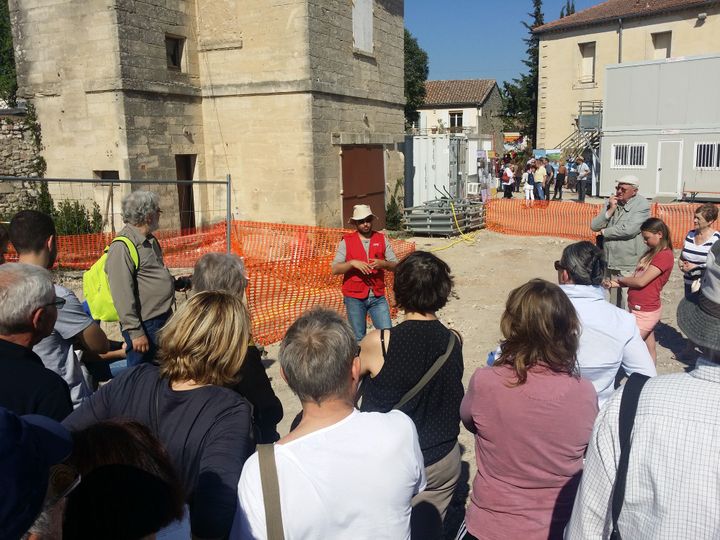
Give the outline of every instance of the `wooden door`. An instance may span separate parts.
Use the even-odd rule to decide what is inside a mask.
[[[374,227],[375,231],[385,228],[385,176],[384,155],[383,146],[352,146],[342,146],[343,216],[343,226],[347,226],[349,220],[352,215],[353,206],[359,204],[368,204],[377,218]]]

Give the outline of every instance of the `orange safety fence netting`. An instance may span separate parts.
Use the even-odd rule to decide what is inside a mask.
[[[279,340],[293,321],[306,310],[314,306],[325,306],[344,312],[343,300],[341,291],[342,277],[331,275],[331,263],[339,242],[346,230],[281,224],[233,221],[231,229],[231,250],[244,258],[249,278],[247,296],[253,322],[253,337],[257,343],[265,345]],[[222,222],[210,226],[184,231],[159,231],[155,233],[162,246],[165,264],[170,268],[191,268],[203,254],[213,252],[226,252],[226,223]],[[87,270],[101,255],[113,236],[110,232],[93,234],[58,236],[58,267],[66,269]],[[390,243],[399,259],[413,251],[415,243],[391,239]],[[394,304],[392,291],[393,273],[385,272],[390,305]],[[15,260],[16,256],[11,248],[7,260]]]
[[[487,229],[511,235],[528,236],[551,236],[579,240],[593,240],[598,233],[591,231],[590,224],[593,218],[603,210],[604,204],[583,204],[566,201],[532,201],[532,205],[527,201],[519,199],[494,199],[487,203],[485,223]],[[652,203],[650,215],[662,219],[669,227],[674,248],[680,249],[688,231],[694,228],[693,219],[696,210],[701,204],[680,203],[668,204]]]

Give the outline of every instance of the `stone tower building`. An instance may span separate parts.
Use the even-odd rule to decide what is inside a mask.
[[[67,0],[9,0],[15,47],[20,94],[34,101],[42,128],[48,178],[125,178],[151,181],[159,179],[222,179],[232,175],[234,218],[339,227],[353,203],[370,201],[376,214],[383,212],[385,185],[402,175],[401,155],[395,150],[403,135],[403,0],[87,0],[81,4]],[[223,204],[207,186],[167,187],[163,198],[181,210],[193,206],[199,222],[207,221],[203,212]]]

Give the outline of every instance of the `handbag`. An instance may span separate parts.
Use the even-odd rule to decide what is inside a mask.
[[[274,443],[269,444],[262,444],[257,446],[260,474],[265,512],[266,530],[268,540],[284,540],[284,531],[282,519],[281,506],[278,477],[274,451]]]
[[[613,490],[611,511],[612,515],[612,531],[609,540],[622,540],[618,527],[618,521],[623,505],[631,445],[631,437],[641,390],[650,377],[635,372],[628,379],[624,386],[619,413],[619,442],[621,451]]]

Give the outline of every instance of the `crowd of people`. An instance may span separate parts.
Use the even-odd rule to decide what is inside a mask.
[[[508,199],[513,198],[513,192],[522,192],[529,207],[534,200],[547,201],[563,200],[563,188],[577,192],[577,201],[583,203],[591,188],[591,171],[581,155],[570,162],[564,159],[552,163],[547,157],[533,157],[526,162],[524,166],[513,163],[510,157],[506,156],[498,167],[497,173],[504,198]]]
[[[36,211],[22,211],[12,218],[8,234],[19,260],[0,267],[0,539],[283,538],[444,538],[446,513],[461,476],[460,424],[474,436],[477,471],[458,539],[535,538],[717,538],[720,533],[714,443],[720,436],[720,422],[714,412],[720,401],[720,313],[720,234],[714,228],[718,213],[714,205],[700,205],[677,264],[685,277],[685,296],[678,308],[678,323],[699,358],[691,372],[656,377],[654,329],[661,317],[661,293],[675,264],[668,225],[649,216],[635,177],[625,176],[591,226],[600,233],[599,245],[584,241],[567,245],[555,263],[557,284],[535,278],[509,292],[499,325],[503,338],[490,366],[477,369],[464,389],[463,337],[437,319],[455,287],[450,267],[434,254],[418,250],[398,261],[386,237],[372,229],[375,217],[367,205],[357,205],[351,221],[356,230],[341,240],[330,271],[342,275],[347,318],[327,308],[312,308],[292,323],[280,344],[280,374],[299,401],[301,410],[288,434],[277,433],[284,410],[273,390],[253,338],[245,293],[248,279],[242,258],[231,254],[208,253],[197,261],[191,277],[174,278],[165,266],[156,236],[162,209],[155,194],[136,190],[121,201],[125,227],[109,248],[105,270],[124,341],[113,345],[74,292],[52,282],[58,243],[52,219]],[[404,321],[392,327],[384,287],[385,271],[394,272],[394,295]],[[110,372],[113,348],[126,358],[122,369]],[[174,291],[189,289],[189,299],[177,307]],[[367,333],[368,314],[376,328]]]

